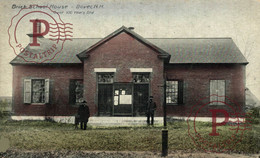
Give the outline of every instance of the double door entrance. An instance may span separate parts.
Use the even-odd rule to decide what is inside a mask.
[[[98,112],[100,116],[144,116],[146,111],[147,102],[149,97],[149,84],[144,84],[124,83],[115,83],[111,84],[99,84],[98,87]]]

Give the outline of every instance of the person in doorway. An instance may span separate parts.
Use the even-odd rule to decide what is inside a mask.
[[[87,102],[85,101],[83,101],[78,110],[78,112],[80,124],[81,129],[82,129],[86,130],[89,117],[90,117],[89,108],[87,105]]]
[[[154,123],[154,113],[156,109],[156,104],[153,100],[153,96],[150,96],[147,104],[147,125],[153,125]],[[151,117],[151,122],[150,120]]]

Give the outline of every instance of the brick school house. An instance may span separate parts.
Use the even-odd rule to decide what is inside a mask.
[[[164,98],[166,98],[167,116],[187,116],[194,105],[204,97],[203,103],[209,102],[214,107],[223,107],[224,102],[229,102],[224,96],[228,96],[243,108],[245,104],[245,73],[247,61],[231,38],[145,38],[134,32],[133,28],[128,28],[123,26],[104,38],[75,38],[70,41],[65,41],[63,50],[51,60],[41,63],[26,62],[24,59],[17,56],[10,63],[13,68],[13,116],[22,118],[35,117],[49,117],[47,116],[61,117],[74,116],[81,101],[86,100],[90,110],[91,117],[145,117],[146,109],[146,104],[149,96],[153,96],[154,100],[157,104],[156,117],[163,117],[163,108]],[[49,42],[48,38],[39,38],[37,42],[41,43],[41,47],[37,48],[32,46],[27,46],[27,51],[38,54],[42,53],[43,47],[50,48]],[[207,110],[200,115],[203,116],[208,116]],[[164,93],[163,87],[165,81],[167,86]]]

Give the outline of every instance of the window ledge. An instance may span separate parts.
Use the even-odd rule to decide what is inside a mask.
[[[149,82],[133,82],[131,83],[138,84],[149,84]]]
[[[170,106],[180,106],[185,104],[183,103],[173,103],[169,104],[169,103],[165,105]]]
[[[38,105],[43,106],[48,104],[46,103],[23,103],[27,105],[33,105],[31,106]]]
[[[226,104],[209,104],[209,106],[224,106]]]

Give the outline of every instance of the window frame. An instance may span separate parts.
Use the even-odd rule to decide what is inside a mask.
[[[23,92],[22,90],[23,98],[23,104],[36,105],[43,105],[50,104],[50,79],[48,78],[40,78],[34,77],[36,78],[24,78],[23,81]],[[43,91],[44,98],[44,102],[38,103],[33,102],[33,81],[35,80],[43,80],[44,86],[44,93]],[[29,84],[29,88],[27,90],[26,87],[26,82],[30,83]],[[26,98],[26,93],[29,93],[29,98]],[[30,100],[27,100],[28,99]]]
[[[220,99],[218,98],[223,98],[223,97],[219,97],[219,96],[223,96],[225,97],[224,98],[225,99],[220,101],[226,102],[226,96],[225,98],[226,94],[226,90],[227,80],[223,79],[210,79],[209,82],[209,102],[211,102],[213,103],[208,104],[211,106],[222,106],[226,104],[218,102],[216,104],[216,102],[212,102],[212,99],[211,99],[213,94],[211,94],[211,90],[212,92],[211,87],[211,81],[219,81],[217,82],[221,81],[224,81],[224,95],[218,95],[217,93],[217,101]],[[217,91],[219,91],[219,86],[218,89]]]
[[[96,72],[96,81],[97,85],[100,84],[114,84],[115,80],[115,72]],[[98,76],[100,75],[113,75],[113,81],[111,82],[99,82]]]
[[[45,79],[31,79],[31,104],[45,104]],[[34,93],[34,89],[33,84],[35,81],[40,81],[44,83],[43,88],[44,86],[44,89],[42,93],[42,96],[39,96],[43,98],[44,96],[44,101],[42,102],[33,102]]]
[[[82,86],[83,95],[82,100],[84,97],[84,80],[82,79],[70,79],[69,82],[69,105],[73,106],[74,107],[78,107],[79,106],[81,102],[76,102],[76,98],[76,94],[75,93],[72,93],[72,88],[71,90],[72,86],[72,81],[75,86],[75,82],[78,81],[82,81],[82,84],[83,88]],[[74,99],[75,97],[75,101],[73,103],[72,98],[74,100],[73,97]],[[72,94],[74,94],[75,96],[72,96]]]
[[[184,80],[180,79],[167,79],[166,82],[165,96],[166,95],[165,97],[166,101],[165,100],[166,104],[167,105],[183,105],[184,103]],[[178,85],[177,99],[177,103],[167,103],[167,99],[166,98],[167,94],[167,90],[168,84],[167,86],[167,81],[177,81]]]
[[[132,83],[137,84],[150,84],[151,78],[151,73],[149,72],[132,72]],[[134,82],[134,75],[143,75],[141,74],[148,75],[148,77],[149,81],[147,82]]]

